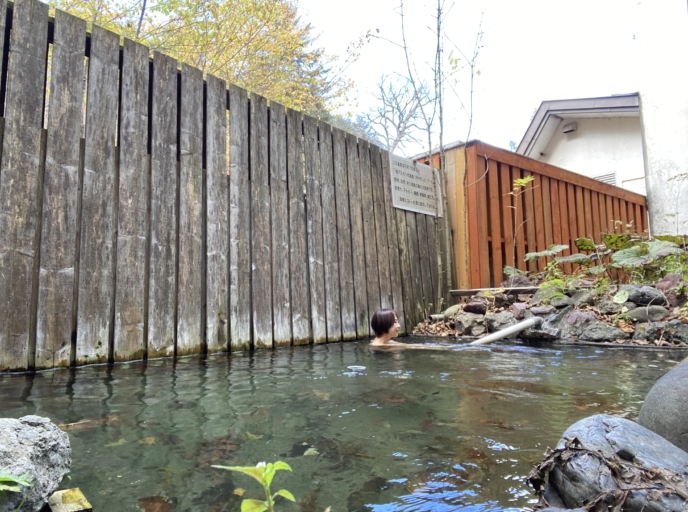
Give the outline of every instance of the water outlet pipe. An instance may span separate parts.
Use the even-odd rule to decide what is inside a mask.
[[[490,343],[494,341],[497,341],[532,327],[540,326],[543,322],[543,318],[535,316],[524,320],[514,325],[494,333],[478,340],[473,341],[468,345],[481,345]]]

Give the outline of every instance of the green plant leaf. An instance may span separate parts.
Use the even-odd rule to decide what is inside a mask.
[[[593,240],[586,238],[577,238],[574,243],[577,248],[582,251],[589,252],[595,252],[595,244]]]
[[[24,475],[18,476],[8,472],[4,471],[0,471],[0,483],[9,483],[14,484],[13,487],[17,489],[12,492],[20,492],[17,486],[30,486],[33,480],[33,479],[30,473],[25,473]],[[3,490],[12,490],[10,489],[0,489]]]
[[[676,244],[665,241],[650,241],[617,252],[612,255],[612,261],[614,266],[624,268],[637,268],[651,263],[656,259],[671,254],[684,252]]]
[[[605,272],[606,270],[606,265],[599,265],[597,266],[590,267],[587,269],[587,273],[591,275],[599,275]]]
[[[509,278],[518,276],[522,276],[526,274],[526,272],[524,271],[511,266],[505,266],[503,270],[504,275],[505,275]]]
[[[627,290],[619,290],[612,299],[614,303],[618,304],[622,304],[628,301],[629,293]]]
[[[21,491],[20,487],[15,484],[13,485],[8,485],[0,483],[0,491],[21,492]]]
[[[527,253],[524,258],[524,261],[534,261],[542,257],[553,257],[558,253],[569,248],[569,246],[565,245],[551,245],[546,251]]]
[[[266,501],[262,501],[253,499],[245,499],[242,503],[241,508],[241,512],[263,512],[268,510],[268,505]]]
[[[281,461],[274,462],[274,466],[275,470],[285,470],[292,471],[291,467],[286,463]]]
[[[264,467],[233,467],[217,465],[213,465],[212,467],[237,472],[243,473],[253,477],[255,479],[262,485],[265,486],[266,482],[264,476]]]
[[[586,265],[592,263],[590,256],[580,253],[575,253],[568,256],[558,256],[553,259],[558,263],[566,263],[581,264]]]
[[[273,495],[273,499],[277,496],[281,496],[295,503],[295,499],[293,495],[288,491],[284,489],[282,489],[278,491]]]
[[[626,249],[632,246],[632,243],[629,235],[608,234],[602,233],[601,236],[604,244],[608,250],[616,251]]]

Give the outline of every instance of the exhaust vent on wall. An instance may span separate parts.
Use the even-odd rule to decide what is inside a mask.
[[[609,173],[600,175],[593,177],[597,180],[611,185],[616,186],[617,182],[616,181],[616,172],[611,172],[613,173]]]

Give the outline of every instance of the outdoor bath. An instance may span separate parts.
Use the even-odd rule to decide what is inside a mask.
[[[365,342],[343,343],[216,356],[168,359],[43,372],[32,375],[11,375],[0,377],[0,407],[7,418],[34,414],[49,417],[69,434],[72,447],[71,481],[64,480],[63,486],[80,488],[97,511],[137,510],[238,510],[242,498],[261,498],[261,490],[251,478],[210,467],[217,464],[237,466],[282,460],[291,465],[293,472],[280,471],[275,478],[274,489],[285,488],[294,494],[297,503],[277,502],[277,510],[433,510],[522,510],[537,501],[524,478],[571,423],[593,414],[606,413],[636,419],[643,399],[658,377],[687,355],[683,350],[654,351],[551,344],[528,345],[512,341],[478,349],[447,351],[406,351],[395,354],[372,353]],[[347,370],[352,364],[367,367],[363,373]]]

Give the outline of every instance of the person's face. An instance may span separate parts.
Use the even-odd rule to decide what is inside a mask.
[[[398,321],[398,318],[395,314],[395,321],[393,325],[390,329],[389,332],[392,338],[393,337],[397,337],[399,333],[400,325]]]

